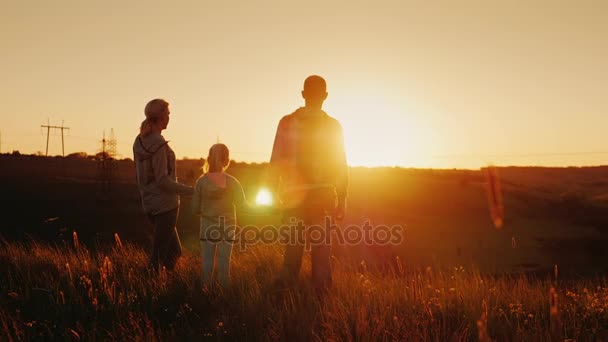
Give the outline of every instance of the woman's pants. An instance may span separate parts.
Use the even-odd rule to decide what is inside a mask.
[[[217,272],[216,272],[219,284],[223,287],[227,286],[229,282],[230,266],[230,259],[233,243],[234,242],[224,241],[215,242],[204,240],[200,240],[202,260],[202,278],[203,286],[207,286],[211,285],[215,259],[217,259]]]
[[[177,208],[170,211],[159,214],[148,216],[151,221],[154,225],[154,234],[152,252],[150,258],[150,265],[153,269],[158,270],[160,266],[164,266],[169,270],[173,269],[178,259],[181,255],[182,249],[178,233],[176,228],[176,224],[178,215],[178,208]]]

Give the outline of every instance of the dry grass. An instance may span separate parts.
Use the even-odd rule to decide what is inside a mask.
[[[234,255],[231,288],[203,293],[200,288],[199,256],[185,255],[174,272],[151,273],[146,269],[147,255],[140,248],[124,243],[117,237],[116,247],[93,253],[81,244],[76,248],[12,243],[0,247],[0,340],[17,340],[44,337],[72,340],[162,340],[176,337],[221,340],[316,340],[331,341],[354,340],[441,340],[579,340],[608,339],[608,289],[605,278],[568,281],[555,280],[553,273],[543,280],[524,275],[504,276],[488,276],[461,267],[446,270],[436,267],[416,272],[397,260],[394,272],[378,272],[361,265],[349,265],[334,259],[334,286],[324,297],[317,297],[306,280],[292,290],[276,290],[272,285],[281,263],[280,248],[276,246],[258,246]],[[305,263],[303,274],[309,274],[310,264]]]

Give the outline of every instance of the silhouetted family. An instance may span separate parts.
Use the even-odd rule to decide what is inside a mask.
[[[137,180],[144,211],[154,226],[153,246],[150,255],[150,267],[157,270],[161,267],[174,268],[182,250],[176,226],[181,195],[193,195],[192,212],[200,217],[200,241],[202,260],[202,284],[206,289],[216,281],[212,277],[214,266],[217,260],[217,284],[224,287],[229,285],[231,252],[235,239],[236,215],[238,211],[250,209],[239,180],[225,172],[230,162],[229,148],[223,144],[214,144],[210,149],[204,165],[204,173],[196,182],[194,187],[179,183],[176,176],[176,155],[161,133],[168,126],[170,113],[169,102],[155,98],[144,107],[145,118],[133,146]],[[314,75],[306,78],[301,94],[306,104],[280,120],[275,137],[269,168],[266,177],[261,181],[268,185],[280,204],[278,206],[283,222],[300,222],[306,227],[323,223],[327,217],[341,221],[345,215],[348,179],[348,172],[341,124],[322,110],[322,105],[327,97],[326,82],[322,77]],[[315,244],[311,246],[313,287],[318,290],[326,289],[331,283],[330,244]],[[289,285],[298,279],[304,248],[303,242],[286,244],[282,272],[277,278],[278,283]]]

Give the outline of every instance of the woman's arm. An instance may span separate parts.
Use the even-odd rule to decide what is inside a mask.
[[[165,144],[156,151],[152,157],[152,167],[154,172],[154,176],[158,186],[163,192],[173,193],[183,195],[193,195],[193,187],[178,182],[174,180],[168,175],[167,146]]]

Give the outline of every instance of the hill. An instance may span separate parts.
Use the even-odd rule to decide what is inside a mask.
[[[437,263],[447,266],[473,265],[483,272],[548,271],[557,263],[564,274],[590,274],[606,271],[606,242],[608,230],[608,167],[560,168],[506,167],[497,168],[504,198],[505,224],[501,230],[494,229],[489,213],[485,170],[454,170],[379,168],[352,168],[348,215],[341,228],[367,221],[374,225],[401,225],[405,227],[405,242],[397,246],[335,246],[334,253],[340,257],[366,261],[371,264],[390,265],[398,255],[414,268]],[[90,246],[103,245],[113,240],[114,233],[119,233],[124,240],[146,247],[150,242],[151,228],[141,211],[138,193],[134,181],[133,162],[128,160],[114,161],[112,175],[104,182],[99,162],[79,159],[1,155],[0,184],[2,191],[0,234],[9,240],[70,241],[73,231],[77,231],[82,241]],[[255,197],[265,164],[233,163],[228,172],[240,179],[249,198]],[[190,199],[183,198],[178,227],[184,244],[189,250],[197,251],[198,226],[196,218],[189,214]],[[201,160],[178,160],[178,176],[182,182],[192,184],[200,174]],[[242,224],[280,223],[277,217],[243,217],[239,218]]]

